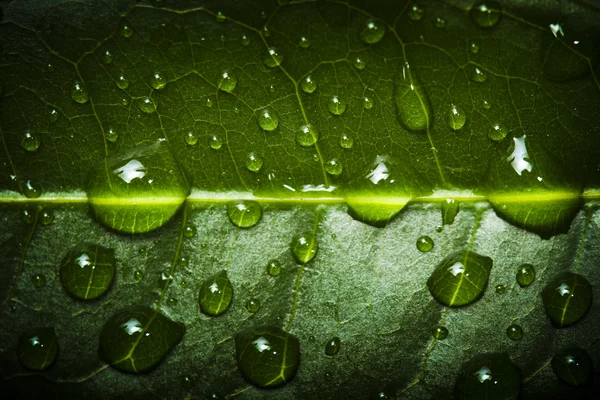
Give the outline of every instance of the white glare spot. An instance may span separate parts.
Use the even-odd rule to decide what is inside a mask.
[[[464,265],[460,262],[456,262],[455,264],[448,268],[448,271],[454,275],[454,276],[458,276],[457,275],[465,272],[465,270]]]
[[[375,162],[376,167],[366,176],[372,183],[377,184],[380,180],[385,180],[390,176],[389,171],[385,163],[388,157],[382,156],[377,156]]]
[[[303,186],[301,191],[304,192],[329,192],[329,193],[333,192],[336,188],[335,186],[325,186],[324,184],[316,185],[317,186],[309,184]]]
[[[481,383],[492,379],[491,370],[487,367],[485,366],[481,368],[481,369],[474,373],[474,374],[480,382]]]
[[[114,170],[113,173],[119,176],[121,179],[127,183],[130,183],[133,179],[138,178],[142,178],[146,175],[145,168],[141,162],[134,159],[135,160],[130,160],[127,164],[121,167]]]
[[[570,294],[570,290],[569,286],[565,283],[563,283],[558,287],[556,289],[559,293],[562,296]]]
[[[137,319],[133,318],[130,319],[130,320],[121,325],[121,327],[125,330],[127,334],[132,335],[135,333],[140,332],[143,330],[142,325]]]
[[[558,23],[554,24],[550,24],[550,29],[554,36],[557,37],[558,37],[559,32],[561,36],[564,36],[564,34],[562,26]]]
[[[292,187],[286,184],[284,184],[283,187],[291,191],[295,192],[296,190]]]
[[[30,337],[29,341],[32,346],[38,346],[36,345],[40,344],[39,337],[35,336],[31,338]]]
[[[76,259],[77,264],[78,263],[81,268],[83,268],[91,264],[89,256],[85,253],[84,253]]]
[[[267,339],[261,336],[251,343],[255,345],[255,346],[258,351],[262,353],[262,352],[266,350],[270,350],[270,344]]]
[[[523,170],[532,171],[533,167],[532,164],[525,158],[528,158],[528,154],[525,143],[526,135],[521,136],[523,137],[517,138],[513,138],[515,147],[512,153],[507,157],[507,161],[511,162],[511,165],[518,175],[521,175]]]
[[[219,289],[217,284],[216,282],[212,284],[209,288],[209,289],[211,292],[212,293],[218,292]]]

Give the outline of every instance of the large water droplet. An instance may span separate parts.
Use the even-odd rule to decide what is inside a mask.
[[[180,342],[185,332],[185,325],[172,321],[157,311],[145,306],[133,306],[118,312],[111,317],[104,325],[100,335],[99,354],[102,359],[112,366],[124,372],[140,373],[153,369],[165,356],[172,348]]]
[[[468,361],[463,367],[457,379],[455,387],[455,399],[479,399],[483,400],[500,399],[517,399],[521,388],[521,373],[519,369],[510,359],[506,353],[492,353],[477,356]]]
[[[258,121],[261,128],[266,131],[271,131],[275,130],[278,126],[279,121],[277,116],[273,110],[269,108],[265,108],[258,112]]]
[[[488,133],[488,137],[492,140],[496,141],[500,141],[504,139],[507,135],[508,131],[504,125],[499,123],[495,123],[497,124],[492,125]]]
[[[302,90],[306,93],[313,93],[316,89],[317,87],[317,83],[313,80],[311,76],[310,75],[306,77],[301,81],[301,86]]]
[[[507,327],[506,332],[507,336],[512,340],[516,341],[522,339],[523,335],[523,332],[522,327],[516,324],[511,324],[511,325]]]
[[[291,245],[292,252],[294,256],[298,263],[305,264],[312,260],[316,254],[318,250],[318,243],[316,238],[314,234],[310,232],[306,232],[302,234],[297,236],[292,240]]]
[[[294,377],[300,365],[300,344],[297,338],[275,326],[259,326],[240,332],[235,336],[236,356],[239,370],[250,383],[259,387],[276,387],[290,382]]]
[[[312,126],[307,124],[302,126],[296,133],[296,142],[300,145],[304,147],[308,147],[313,145],[318,141],[319,135],[317,131]]]
[[[535,267],[530,264],[522,264],[517,270],[516,275],[516,279],[518,284],[522,287],[526,287],[530,285],[534,281],[535,277]]]
[[[269,275],[273,276],[277,276],[280,274],[281,270],[281,264],[279,261],[275,260],[270,260],[267,265],[267,271]]]
[[[283,55],[279,54],[275,48],[270,48],[267,55],[264,59],[263,61],[266,67],[273,68],[280,66],[283,60]]]
[[[262,207],[259,202],[248,200],[232,202],[227,204],[227,213],[231,222],[237,226],[243,228],[248,228],[257,224],[262,216]]]
[[[35,151],[39,148],[40,142],[36,135],[34,135],[30,132],[26,132],[21,142],[21,144],[22,148],[26,150],[31,152]]]
[[[594,368],[592,359],[586,350],[576,347],[561,350],[556,353],[551,362],[551,365],[554,372],[559,379],[568,385],[573,386],[579,386],[584,385],[591,380]]]
[[[367,21],[365,26],[360,34],[361,39],[368,44],[374,44],[378,42],[382,39],[385,34],[386,30],[386,26],[384,22],[378,19],[372,19]]]
[[[542,293],[542,299],[546,312],[552,323],[555,327],[560,328],[575,324],[585,315],[590,307],[592,299],[592,292],[591,285],[587,279],[581,275],[569,272],[561,274],[548,283]]]
[[[394,98],[398,110],[400,122],[408,129],[412,131],[417,131],[428,130],[432,123],[433,115],[431,104],[428,96],[424,88],[410,67],[408,63],[405,63],[395,82]]]
[[[238,80],[236,75],[232,72],[224,71],[219,77],[217,83],[217,87],[221,90],[229,93],[233,92],[237,85]]]
[[[432,334],[435,339],[439,340],[443,340],[447,338],[449,332],[447,328],[443,326],[437,326],[437,327],[433,329]]]
[[[151,75],[150,80],[149,82],[151,87],[157,90],[163,89],[166,85],[167,83],[167,79],[164,73],[160,72],[161,71],[156,71]]]
[[[199,299],[201,313],[211,316],[215,316],[223,314],[230,305],[233,295],[233,288],[226,271],[223,270],[203,282],[200,289],[200,295]]]
[[[333,176],[339,176],[343,171],[343,165],[336,159],[332,159],[325,163],[324,167],[326,172],[329,174]]]
[[[483,28],[488,28],[492,27],[496,25],[500,19],[502,15],[502,8],[500,4],[494,1],[487,1],[479,3],[470,10],[471,17],[477,25]]]
[[[450,254],[441,261],[431,275],[427,282],[430,291],[435,299],[446,306],[455,307],[472,304],[482,296],[487,286],[490,271],[493,263],[492,259],[474,252],[465,250]]]
[[[55,332],[53,328],[40,327],[38,328],[32,328],[20,336],[16,350],[18,359],[22,366],[31,370],[40,371],[48,369],[55,362],[58,352],[58,341]]]
[[[257,172],[262,168],[263,164],[263,158],[259,154],[252,152],[251,151],[246,158],[246,166],[249,171],[253,172]]]
[[[428,252],[432,250],[434,246],[434,243],[430,236],[426,236],[425,235],[418,238],[416,244],[417,249],[422,252]]]
[[[345,100],[341,99],[339,96],[335,95],[328,100],[328,107],[331,114],[336,115],[342,115],[345,111],[347,106]]]
[[[448,122],[451,129],[456,131],[461,129],[464,125],[466,121],[467,117],[465,112],[460,106],[452,105],[449,112],[448,117]]]
[[[340,337],[334,337],[330,339],[326,342],[325,349],[325,354],[328,356],[333,356],[337,354],[340,350],[341,346],[341,342],[339,338]]]
[[[147,232],[158,228],[166,223],[176,212],[189,194],[191,184],[182,168],[173,156],[166,141],[158,140],[155,144],[122,149],[98,165],[92,174],[88,188],[88,198],[97,219],[106,226],[122,232],[133,233]]]
[[[152,113],[157,110],[156,109],[156,104],[152,98],[148,97],[144,97],[139,100],[138,105],[139,110],[143,112],[148,114]]]
[[[127,89],[129,85],[129,81],[124,74],[121,74],[116,80],[116,84],[118,88],[123,90]]]
[[[87,90],[83,84],[79,82],[76,81],[73,85],[71,93],[71,98],[76,102],[80,104],[82,104],[86,103],[89,99],[89,95]]]
[[[65,289],[69,294],[77,299],[84,300],[91,300],[97,298],[105,293],[111,285],[113,279],[115,266],[114,250],[99,245],[88,243],[80,243],[69,251],[62,260],[60,267],[60,279]]]

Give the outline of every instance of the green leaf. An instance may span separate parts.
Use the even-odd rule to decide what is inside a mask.
[[[95,299],[105,293],[109,288],[112,282],[114,274],[114,250],[89,243],[81,243],[70,250],[63,259],[60,268],[60,276],[61,282],[69,294],[78,299],[85,300]]]

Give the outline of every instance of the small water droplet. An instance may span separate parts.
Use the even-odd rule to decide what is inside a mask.
[[[283,59],[283,55],[279,54],[276,49],[272,47],[273,48],[270,48],[266,57],[264,58],[263,62],[267,67],[272,68],[278,67],[282,63]]]
[[[231,93],[236,88],[237,84],[237,79],[236,75],[231,72],[224,71],[219,77],[217,84],[218,88],[223,91]]]
[[[488,133],[488,137],[492,140],[496,141],[500,141],[504,139],[507,135],[508,131],[502,124],[498,123],[493,125],[492,126]]]
[[[515,324],[511,324],[511,325],[507,327],[506,332],[507,336],[512,340],[516,341],[521,339],[523,335],[523,331],[521,327],[519,325]]]
[[[325,354],[328,356],[335,356],[340,350],[341,346],[341,342],[339,338],[340,337],[334,337],[330,339],[326,342],[325,349]]]
[[[364,109],[368,110],[372,108],[374,105],[374,100],[368,97],[364,97],[363,100],[363,105]]]
[[[122,74],[116,79],[116,84],[119,89],[123,90],[127,89],[129,85],[129,80],[124,76],[126,75]]]
[[[86,103],[89,99],[89,95],[84,85],[77,81],[76,81],[73,86],[71,94],[71,98],[76,102],[80,104],[82,104]]]
[[[198,141],[198,136],[192,131],[188,131],[188,132],[184,134],[184,139],[186,143],[187,144],[191,146],[195,145]]]
[[[264,37],[269,37],[271,36],[271,32],[268,27],[268,26],[265,25],[263,28],[262,32]]]
[[[259,202],[248,200],[238,201],[227,203],[227,213],[230,220],[233,224],[241,228],[248,228],[257,224],[260,220],[262,216],[262,207]]]
[[[495,289],[496,293],[501,295],[504,294],[505,294],[506,290],[505,286],[501,284],[497,285],[496,285]]]
[[[187,376],[185,376],[182,380],[182,386],[186,389],[191,389],[194,385],[194,381],[191,377]]]
[[[449,332],[447,328],[443,326],[438,326],[433,329],[432,334],[435,339],[439,340],[443,340],[447,338]]]
[[[488,28],[492,27],[496,25],[500,19],[502,15],[502,8],[500,4],[494,1],[487,1],[485,2],[481,2],[471,9],[470,13],[472,18],[477,25],[483,28]]]
[[[209,278],[203,282],[200,288],[200,311],[205,314],[211,316],[215,316],[223,314],[229,306],[233,297],[233,287],[226,270],[222,270]]]
[[[196,226],[190,223],[187,223],[184,228],[183,231],[183,235],[188,238],[190,238],[196,235],[197,231],[197,230]]]
[[[122,25],[120,32],[121,36],[125,38],[127,38],[131,37],[133,33],[133,29],[128,25],[124,24],[126,25]]]
[[[296,134],[296,142],[300,145],[304,147],[309,147],[315,144],[319,137],[318,133],[312,126],[307,124],[301,127]]]
[[[425,235],[418,238],[416,244],[418,250],[422,252],[428,252],[432,250],[434,246],[434,243],[431,237]]]
[[[35,184],[29,180],[24,183],[25,184],[23,188],[23,194],[28,198],[38,198],[41,196],[42,192],[41,188],[36,184]]]
[[[367,21],[365,26],[360,34],[361,39],[368,44],[374,44],[380,41],[384,36],[386,31],[386,27],[384,22],[378,19],[372,19]]]
[[[345,112],[347,105],[345,101],[338,96],[334,95],[329,99],[328,103],[328,107],[331,114],[336,115],[341,115]]]
[[[221,138],[219,137],[221,136],[212,135],[209,140],[209,144],[212,149],[217,150],[221,148],[223,143]]]
[[[106,140],[112,143],[116,142],[118,138],[118,134],[115,129],[109,128],[105,135]]]
[[[45,276],[42,274],[41,274],[37,273],[39,274],[34,274],[31,279],[34,286],[40,288],[45,286],[47,282]]]
[[[486,71],[478,67],[475,67],[471,76],[472,80],[475,82],[481,83],[486,81],[488,76]]]
[[[54,220],[55,219],[54,214],[52,210],[45,209],[41,211],[40,217],[40,221],[42,225],[46,226],[51,224]]]
[[[312,43],[310,39],[309,39],[304,36],[303,35],[300,39],[299,44],[300,47],[305,49],[310,47]]]
[[[246,166],[249,171],[253,172],[257,172],[262,168],[263,164],[263,159],[259,154],[252,152],[251,151],[246,158]]]
[[[482,106],[485,110],[489,110],[491,107],[491,105],[489,101],[485,100],[483,101],[482,102]]]
[[[416,4],[413,4],[409,9],[408,13],[408,17],[413,21],[419,21],[423,18],[424,14],[424,8]]]
[[[33,210],[29,209],[24,209],[22,213],[22,218],[25,223],[29,225],[34,223],[32,222],[34,222],[36,218],[36,214]]]
[[[149,82],[151,87],[157,90],[163,89],[165,87],[167,83],[167,79],[164,73],[163,73],[159,71],[155,71],[151,76]]]
[[[177,298],[173,297],[169,297],[166,302],[169,307],[172,307],[176,306],[178,302]]]
[[[359,70],[364,70],[366,66],[366,62],[362,59],[359,57],[357,57],[354,62],[354,67]]]
[[[315,235],[310,232],[306,232],[302,234],[295,237],[294,238],[291,243],[291,248],[294,256],[298,262],[298,263],[305,264],[312,260],[316,254],[318,250],[318,243]]]
[[[143,112],[148,114],[152,113],[157,110],[156,109],[156,105],[153,99],[149,97],[144,97],[139,100],[138,105],[139,110]]]
[[[57,120],[59,115],[57,110],[55,109],[50,109],[48,113],[48,118],[49,122],[53,123],[54,122]]]
[[[219,11],[216,15],[216,21],[220,23],[225,21],[226,20],[226,16],[221,13],[223,12]]]
[[[277,276],[280,274],[281,270],[281,265],[279,261],[275,260],[270,260],[267,265],[267,271],[269,275],[273,276]]]
[[[21,142],[21,145],[24,150],[31,152],[35,151],[39,148],[40,142],[36,135],[34,135],[30,132],[26,132]]]
[[[249,312],[254,313],[258,312],[260,310],[261,304],[260,300],[256,299],[249,299],[246,304],[246,308]]]
[[[350,149],[352,148],[354,143],[354,139],[350,136],[346,134],[342,134],[340,137],[339,143],[341,147],[346,149]]]
[[[460,106],[452,105],[449,112],[448,117],[448,122],[451,129],[456,131],[461,129],[464,125],[466,121],[467,117],[465,112]]]
[[[516,279],[518,284],[522,287],[526,287],[530,285],[534,281],[535,277],[535,267],[530,264],[522,264],[517,270],[516,275]]]
[[[279,121],[277,114],[273,110],[269,108],[265,108],[258,112],[258,121],[261,128],[266,131],[271,131],[275,130],[278,126]]]
[[[441,18],[442,17],[437,17],[435,21],[435,26],[438,28],[444,28],[446,24],[446,23],[445,19]]]
[[[336,159],[332,159],[326,162],[324,167],[326,172],[331,175],[334,176],[339,176],[343,171],[343,165]]]
[[[312,93],[316,90],[317,86],[317,83],[312,79],[310,75],[309,75],[301,81],[301,86],[302,90],[306,93]]]
[[[142,271],[138,270],[137,269],[134,273],[134,279],[139,282],[140,281],[144,278],[144,273]]]
[[[187,257],[183,256],[181,256],[177,261],[177,265],[181,267],[185,267],[189,265],[189,260]]]
[[[479,47],[476,43],[472,42],[471,41],[470,48],[471,53],[476,54],[479,52]]]
[[[241,42],[243,46],[248,46],[250,42],[250,40],[245,33],[241,37]]]
[[[113,53],[109,50],[107,50],[103,53],[102,58],[104,64],[109,64],[113,61],[114,57]]]

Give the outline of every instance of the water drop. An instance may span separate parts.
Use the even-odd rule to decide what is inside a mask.
[[[57,121],[59,115],[57,110],[55,109],[50,109],[48,113],[48,121],[52,123]]]
[[[261,128],[266,131],[271,131],[275,130],[278,126],[279,121],[277,116],[272,109],[268,108],[264,108],[258,112],[258,121]]]
[[[216,17],[216,21],[222,23],[220,22],[224,22],[226,20],[226,16],[222,14],[222,12],[218,11]]]
[[[48,369],[55,362],[58,352],[58,341],[54,329],[50,328],[41,327],[31,329],[19,337],[16,351],[19,362],[24,367],[31,370],[40,371]]]
[[[236,334],[235,338],[236,356],[238,367],[245,379],[255,386],[272,388],[280,386],[290,382],[294,377],[300,365],[300,344],[297,338],[275,326],[257,326]]]
[[[226,71],[221,74],[218,79],[217,86],[220,90],[231,93],[236,88],[237,84],[237,79],[236,75],[231,72]]]
[[[370,98],[368,97],[364,97],[363,100],[363,108],[367,110],[371,109],[374,105],[374,101]]]
[[[508,130],[502,124],[498,123],[494,124],[494,126],[493,124],[488,133],[488,137],[492,140],[496,141],[500,141],[504,139],[507,135],[508,134]]]
[[[336,94],[329,99],[328,104],[329,111],[334,115],[342,115],[345,111],[347,106],[345,100],[340,99]]]
[[[317,131],[310,125],[304,125],[296,132],[296,142],[300,145],[304,147],[309,147],[313,145],[318,141],[319,135]]]
[[[427,282],[430,291],[434,298],[444,305],[451,307],[457,307],[471,304],[478,300],[483,294],[487,285],[491,268],[493,263],[492,259],[474,252],[464,250],[453,253],[444,258],[438,265],[431,275]]]
[[[183,256],[181,256],[177,261],[177,265],[181,267],[185,267],[189,265],[189,260],[187,257]]]
[[[194,381],[191,377],[187,376],[185,376],[182,380],[182,381],[181,385],[186,389],[191,389],[194,385]]]
[[[29,225],[33,224],[34,223],[36,219],[36,212],[30,209],[24,209],[22,213],[22,218],[25,223]]]
[[[273,276],[277,276],[280,274],[281,270],[281,265],[279,261],[275,260],[270,260],[267,265],[267,271],[269,275]]]
[[[118,138],[118,134],[114,129],[110,128],[109,128],[107,132],[105,134],[105,139],[110,142],[113,143],[115,143],[116,142]]]
[[[359,70],[364,70],[366,66],[366,64],[361,58],[357,57],[354,62],[354,67]]]
[[[325,354],[328,356],[333,356],[337,354],[340,350],[341,346],[341,342],[339,338],[340,337],[334,337],[330,339],[326,342],[325,349]]]
[[[177,298],[173,297],[169,297],[166,302],[169,307],[172,307],[176,306],[178,302]]]
[[[378,19],[372,19],[368,21],[360,34],[361,39],[368,44],[374,44],[380,41],[383,37],[385,35],[386,27],[384,22]]]
[[[483,28],[488,28],[492,27],[496,25],[500,19],[502,15],[502,9],[499,3],[492,1],[487,1],[478,4],[470,10],[471,17],[477,25]]]
[[[263,61],[265,65],[266,66],[270,68],[274,68],[279,66],[283,60],[283,56],[279,54],[275,48],[270,48],[268,52],[268,54],[264,59]]]
[[[455,399],[517,399],[521,388],[521,373],[519,369],[510,359],[506,353],[490,353],[476,356],[467,362],[463,367],[457,379],[455,387]]]
[[[104,64],[109,64],[113,61],[114,57],[113,53],[110,50],[106,50],[103,55],[102,58]]]
[[[446,23],[445,19],[441,18],[442,17],[437,17],[435,21],[435,26],[438,28],[444,28],[446,24]]]
[[[498,285],[496,285],[495,289],[496,293],[501,295],[506,293],[506,289],[504,285],[500,284]]]
[[[167,79],[164,73],[162,73],[158,71],[157,71],[152,74],[152,75],[149,82],[151,87],[157,90],[163,89],[166,85],[167,83]]]
[[[31,279],[34,286],[40,288],[45,286],[46,284],[46,280],[45,275],[37,273],[39,274],[34,274]]]
[[[34,184],[31,180],[27,180],[23,188],[23,194],[28,198],[38,198],[41,196],[42,192],[41,188],[36,184]]]
[[[398,112],[400,122],[408,129],[412,131],[417,131],[428,130],[432,123],[433,115],[431,104],[428,96],[424,88],[407,62],[402,68],[402,72],[398,76],[395,83],[395,88],[394,97]]]
[[[441,207],[442,217],[442,222],[443,226],[452,224],[454,222],[455,218],[459,211],[459,203],[454,199],[445,199],[442,203]]]
[[[312,93],[316,90],[317,86],[316,82],[312,79],[310,75],[309,75],[301,81],[301,86],[302,90],[306,93]]]
[[[591,285],[587,279],[581,275],[569,272],[561,274],[548,283],[542,293],[542,299],[546,312],[552,323],[555,327],[560,328],[575,324],[585,315],[590,307],[592,299],[592,292]]]
[[[519,325],[515,324],[511,324],[511,325],[507,327],[506,332],[507,336],[512,340],[516,341],[521,339],[523,336],[523,331],[521,327]]]
[[[129,85],[129,80],[124,76],[126,75],[121,74],[116,80],[116,84],[118,88],[123,90],[127,89]]]
[[[111,284],[113,279],[115,266],[114,250],[102,246],[89,243],[81,243],[72,248],[64,257],[61,262],[60,269],[60,279],[65,289],[69,294],[77,299],[84,300],[91,300],[99,297],[107,291]]]
[[[253,172],[257,172],[262,168],[263,164],[263,159],[259,154],[252,152],[251,151],[246,158],[246,166],[249,171]]]
[[[184,228],[183,230],[183,234],[186,238],[190,238],[195,236],[197,232],[197,230],[196,226],[190,223],[187,223]]]
[[[139,100],[138,105],[139,110],[143,112],[148,114],[152,113],[157,110],[156,109],[156,105],[153,99],[149,97],[144,97]]]
[[[82,104],[86,103],[89,99],[89,95],[84,85],[76,81],[73,86],[71,94],[71,98],[76,102],[80,104]]]
[[[125,38],[127,38],[131,37],[133,33],[133,29],[128,25],[122,25],[120,32],[121,36]]]
[[[434,246],[434,243],[430,236],[422,236],[417,239],[416,245],[418,250],[422,252],[428,252],[432,250]]]
[[[185,134],[184,135],[184,139],[186,143],[187,144],[191,146],[195,145],[198,141],[198,137],[193,131],[189,131]]]
[[[258,202],[250,200],[246,200],[242,201],[238,201],[227,203],[227,213],[230,220],[236,226],[243,228],[248,228],[257,224],[262,216],[262,206]]]
[[[40,143],[39,139],[34,135],[29,132],[26,132],[21,142],[21,145],[24,150],[31,152],[36,151],[39,147]]]
[[[477,67],[475,67],[470,78],[475,82],[481,83],[486,81],[488,76],[486,71]]]
[[[305,264],[312,260],[316,254],[318,250],[318,243],[316,238],[314,234],[310,232],[306,232],[302,234],[297,236],[292,240],[291,245],[292,252],[294,256],[298,263]]]
[[[530,285],[534,281],[535,277],[535,267],[530,264],[522,264],[517,270],[516,275],[516,279],[518,284],[522,287],[526,287]]]
[[[346,149],[350,149],[352,148],[354,143],[354,139],[350,136],[346,134],[342,134],[339,141],[341,147]]]
[[[491,105],[489,101],[485,100],[483,101],[482,102],[482,106],[485,110],[489,110],[491,107]]]
[[[268,26],[265,25],[263,28],[262,32],[264,37],[269,37],[271,36],[271,32],[268,27]]]
[[[202,283],[200,290],[199,302],[201,312],[210,316],[217,316],[223,314],[230,305],[233,297],[233,287],[230,281],[226,270],[223,270],[209,278]]]
[[[421,6],[414,4],[409,9],[408,13],[408,17],[413,21],[419,21],[423,18],[424,14],[424,10]]]
[[[140,373],[152,370],[167,354],[170,350],[180,342],[185,332],[184,325],[170,320],[161,313],[146,306],[133,306],[122,310],[110,317],[103,327],[100,336],[98,353],[103,360],[120,371],[134,373]]]
[[[51,224],[54,220],[55,219],[54,214],[52,210],[43,210],[40,214],[40,221],[42,225],[46,226]]]
[[[593,362],[587,351],[581,348],[574,347],[558,351],[552,359],[551,364],[553,371],[560,380],[570,386],[579,386],[584,385],[590,381],[594,370]]]
[[[471,53],[476,54],[479,52],[479,46],[475,43],[473,41],[470,45],[470,49]]]
[[[309,39],[304,36],[303,35],[300,39],[299,44],[300,47],[305,49],[310,47],[312,43],[310,39]]]
[[[449,332],[447,328],[443,326],[438,326],[433,329],[432,334],[435,339],[439,340],[443,340],[447,338]]]
[[[466,121],[466,114],[462,108],[453,104],[450,108],[450,111],[448,115],[448,123],[451,129],[456,131],[461,129],[464,125]]]
[[[211,136],[209,140],[209,144],[212,149],[217,150],[221,148],[223,143],[221,138],[218,136],[215,135]]]
[[[334,176],[339,176],[343,171],[343,165],[336,159],[332,159],[326,162],[324,167],[326,172],[331,175]]]
[[[261,304],[260,300],[256,299],[249,299],[246,303],[246,310],[247,308],[248,312],[255,313],[259,311],[261,306]]]
[[[138,282],[140,282],[144,277],[144,273],[142,271],[138,270],[137,269],[134,273],[134,279]]]
[[[250,42],[250,40],[245,33],[241,37],[241,42],[243,46],[248,46]]]

